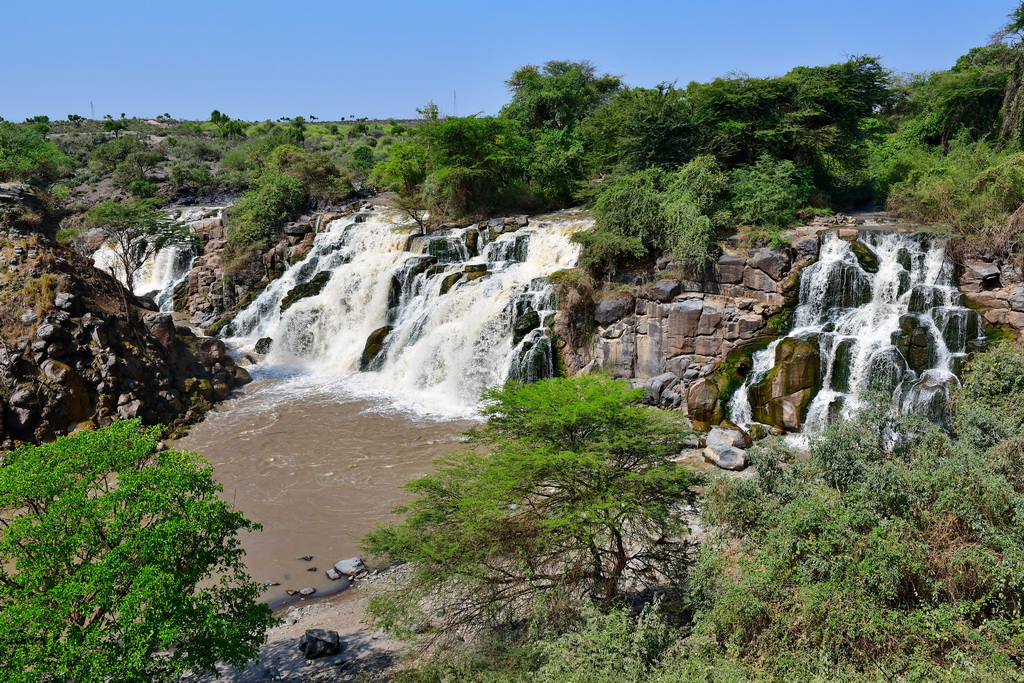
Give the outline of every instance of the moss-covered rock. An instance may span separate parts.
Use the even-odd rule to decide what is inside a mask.
[[[787,337],[780,341],[775,352],[775,364],[762,380],[752,385],[749,390],[754,420],[790,431],[796,431],[800,428],[808,405],[821,386],[820,354],[817,341]]]
[[[892,342],[906,360],[910,368],[920,373],[927,369],[934,367],[938,360],[938,347],[930,326],[926,324],[915,314],[902,315],[899,322],[900,329],[891,335]]]
[[[281,302],[280,309],[283,312],[302,299],[318,295],[324,288],[331,278],[332,273],[328,271],[320,271],[312,279],[289,290]]]
[[[442,295],[446,294],[459,280],[463,278],[463,273],[459,272],[455,272],[442,279],[439,293]]]
[[[535,311],[529,311],[516,319],[513,324],[513,343],[517,344],[529,333],[540,326],[540,315]]]
[[[879,269],[879,261],[877,255],[865,244],[858,240],[850,242],[850,249],[856,257],[861,267],[865,272],[872,273],[877,273]]]
[[[724,418],[723,391],[726,380],[722,374],[717,373],[702,378],[691,384],[687,394],[687,405],[688,413],[694,428],[703,431],[708,431],[712,426],[720,424]]]
[[[394,328],[391,326],[383,326],[373,331],[368,337],[360,361],[360,369],[364,371],[370,370],[376,368],[376,362],[383,349],[385,343],[388,336]]]

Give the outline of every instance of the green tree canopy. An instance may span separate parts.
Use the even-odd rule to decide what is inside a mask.
[[[60,178],[71,174],[75,164],[55,144],[46,140],[38,131],[6,122],[0,121],[0,182],[24,182],[29,184],[45,186]]]
[[[578,598],[608,603],[626,589],[680,576],[687,561],[687,524],[684,507],[700,477],[671,461],[689,430],[680,416],[635,405],[643,392],[630,390],[626,382],[585,377],[546,380],[530,385],[513,384],[486,393],[482,408],[488,424],[471,433],[472,443],[487,449],[457,453],[437,462],[436,472],[406,485],[414,500],[401,511],[409,514],[404,522],[379,528],[364,539],[367,549],[378,558],[413,561],[413,573],[402,585],[374,600],[373,611],[384,624],[395,629],[415,623],[422,600],[429,599],[449,626],[511,618],[529,613],[539,602]]]
[[[506,83],[512,93],[512,99],[502,110],[501,115],[518,121],[528,128],[543,128],[572,129],[600,104],[608,100],[611,94],[621,87],[621,79],[609,74],[597,75],[596,69],[590,62],[548,61],[542,67],[527,65],[516,70]]]
[[[212,467],[197,454],[170,450],[160,452],[156,429],[141,427],[137,421],[117,422],[105,429],[70,436],[42,446],[24,446],[10,453],[0,471],[0,673],[7,682],[172,680],[187,669],[212,671],[217,660],[239,665],[254,657],[268,627],[275,623],[267,606],[255,603],[261,589],[245,572],[237,533],[260,528],[217,497],[222,489],[212,476]]]

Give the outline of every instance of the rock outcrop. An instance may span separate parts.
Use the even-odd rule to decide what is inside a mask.
[[[175,293],[175,311],[189,315],[190,324],[214,332],[224,325],[272,280],[280,276],[288,265],[302,259],[312,248],[314,236],[333,219],[353,212],[365,203],[360,198],[342,206],[302,216],[284,226],[279,240],[268,248],[254,251],[242,259],[232,255],[229,249],[226,224],[230,209],[216,209],[191,224],[200,236],[201,252],[194,262],[187,279]]]
[[[759,422],[789,431],[797,431],[800,427],[807,407],[821,386],[819,349],[815,341],[785,337],[775,348],[774,366],[762,380],[750,386],[749,393],[754,419]]]
[[[172,315],[158,312],[151,300],[135,297],[109,275],[94,267],[91,260],[47,239],[55,231],[53,218],[42,212],[39,230],[27,230],[24,225],[0,219],[0,257],[5,261],[0,298],[0,442],[6,450],[19,442],[41,442],[78,429],[107,425],[114,419],[140,418],[146,423],[181,427],[200,418],[213,402],[227,397],[232,388],[250,380],[245,370],[236,366],[219,340],[197,337],[186,328],[176,328]]]
[[[596,326],[593,345],[575,352],[563,348],[565,366],[570,370],[599,368],[614,375],[632,379],[635,385],[646,389],[649,404],[687,411],[696,428],[707,430],[723,421],[725,414],[724,398],[731,387],[728,374],[716,370],[727,357],[756,340],[779,333],[771,322],[796,296],[797,272],[818,256],[818,235],[810,230],[795,239],[792,246],[784,249],[761,249],[723,254],[701,279],[663,277],[649,285],[610,293],[595,303],[591,315]],[[555,322],[561,336],[570,339],[568,320],[579,312],[563,310]]]
[[[1024,340],[1024,271],[1017,265],[995,259],[991,261],[969,260],[962,265],[959,280],[960,288],[969,302],[980,308],[981,314],[987,323],[1002,327],[1013,333],[1018,340]]]

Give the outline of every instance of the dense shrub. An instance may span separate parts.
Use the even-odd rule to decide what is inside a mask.
[[[0,121],[0,181],[5,182],[17,181],[40,185],[46,185],[71,173],[73,162],[61,152],[57,145],[44,139],[37,131]]]
[[[644,252],[657,253],[662,251],[672,259],[697,271],[709,265],[715,258],[715,228],[729,221],[729,214],[723,208],[723,200],[729,179],[718,167],[713,157],[697,157],[674,173],[651,169],[616,177],[599,194],[594,206],[595,228],[591,233],[584,233],[577,239],[584,244],[583,263],[589,267],[610,271],[625,258],[642,256]]]
[[[230,210],[228,216],[228,235],[231,242],[241,246],[265,246],[275,234],[277,226],[291,214],[299,210],[307,195],[302,181],[295,177],[275,169],[269,169],[261,175],[253,188],[247,192]]]

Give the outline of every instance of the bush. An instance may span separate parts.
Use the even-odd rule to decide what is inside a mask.
[[[651,169],[615,177],[599,194],[594,206],[595,230],[575,238],[584,244],[583,263],[591,267],[598,266],[612,272],[625,258],[642,256],[644,252],[660,252],[698,272],[714,261],[716,228],[729,221],[729,214],[721,206],[727,183],[727,176],[719,170],[713,158],[705,156],[696,158],[674,173]]]
[[[213,189],[215,183],[209,168],[205,165],[193,162],[178,162],[172,165],[170,172],[170,181],[172,185],[179,188],[188,187],[194,188],[196,192],[201,193],[207,192]]]
[[[37,185],[45,186],[60,178],[71,174],[75,164],[53,143],[45,140],[38,132],[0,121],[0,182],[24,182]]]
[[[697,621],[698,632],[779,677],[791,675],[795,667],[884,672],[886,677],[927,680],[941,669],[951,678],[981,676],[1012,681],[1024,650],[1024,584],[1018,570],[1024,560],[1024,536],[1018,518],[1024,499],[1019,473],[1024,449],[1010,441],[987,448],[967,440],[955,440],[917,418],[894,418],[889,410],[873,409],[852,422],[837,422],[812,441],[810,459],[782,469],[762,459],[755,480],[722,479],[714,483],[705,500],[705,523],[720,530],[702,550],[695,577],[701,609]],[[999,359],[991,361],[1006,369],[981,395],[997,402],[1002,389],[1020,385],[1020,373]],[[957,423],[971,419],[960,396]]]
[[[301,180],[276,169],[269,169],[261,175],[254,188],[249,190],[230,210],[228,216],[228,235],[231,242],[240,246],[265,246],[276,233],[277,226],[291,214],[299,210],[307,195],[306,190]]]
[[[730,191],[732,196],[731,205],[734,216],[739,222],[756,226],[783,228],[795,221],[797,209],[807,204],[810,187],[809,179],[791,161],[774,159],[768,156],[761,156],[755,164],[735,169],[731,175]]]

